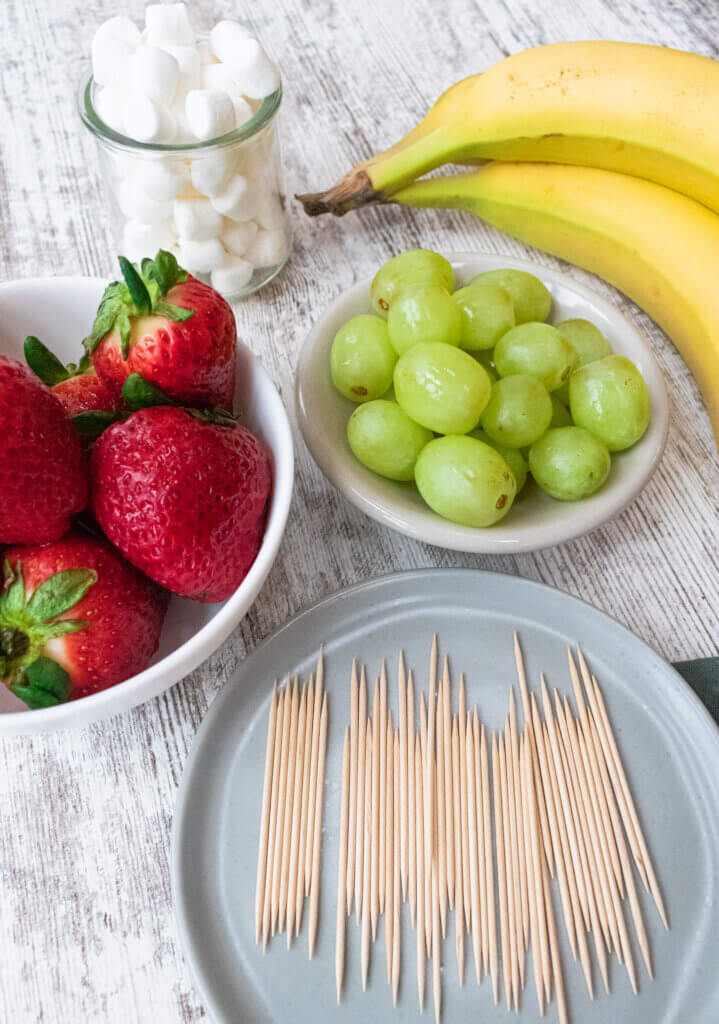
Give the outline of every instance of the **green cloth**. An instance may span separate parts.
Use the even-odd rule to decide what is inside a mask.
[[[707,707],[715,721],[719,724],[719,657],[709,657],[674,663],[674,667],[683,677]]]

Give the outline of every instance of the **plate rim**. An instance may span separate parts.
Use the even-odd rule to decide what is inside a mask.
[[[617,499],[610,501],[610,492],[603,492],[608,508],[601,507],[593,512],[581,503],[576,503],[577,515],[569,522],[545,524],[537,528],[542,534],[541,540],[532,539],[533,530],[523,530],[519,538],[503,538],[496,528],[476,529],[451,522],[434,513],[426,523],[419,523],[399,512],[394,502],[388,503],[363,492],[352,479],[337,471],[340,460],[333,446],[323,444],[304,400],[303,369],[324,333],[323,325],[352,297],[365,289],[368,293],[372,277],[364,277],[343,291],[325,308],[304,339],[298,355],[295,377],[295,414],[302,437],[315,463],[327,481],[355,507],[380,524],[413,539],[444,549],[476,554],[512,554],[536,551],[572,541],[596,529],[620,515],[638,496],[648,484],[663,456],[669,430],[669,399],[666,380],[656,357],[639,328],[613,303],[590,285],[570,278],[566,270],[543,266],[531,260],[515,257],[503,251],[497,253],[479,249],[448,252],[444,255],[454,266],[478,259],[490,259],[501,265],[529,272],[543,280],[571,287],[604,315],[619,319],[640,344],[656,379],[656,391],[649,430],[656,434],[655,449],[641,471],[637,471],[631,486]]]
[[[170,875],[173,916],[186,965],[206,1008],[216,1021],[225,1020],[215,1000],[211,985],[198,967],[185,893],[185,881],[181,868],[181,846],[188,823],[188,808],[190,789],[194,782],[194,767],[211,735],[215,720],[220,717],[224,706],[234,694],[239,679],[278,637],[301,620],[332,604],[340,596],[347,597],[368,589],[390,585],[396,580],[417,579],[433,575],[453,576],[459,574],[470,574],[477,578],[490,581],[496,577],[507,578],[515,585],[542,593],[548,591],[606,620],[629,640],[642,646],[650,658],[661,663],[680,698],[686,700],[708,743],[715,746],[715,756],[719,761],[719,723],[715,722],[708,709],[678,671],[648,643],[613,616],[583,599],[551,585],[508,572],[465,567],[429,568],[425,567],[383,574],[342,587],[301,609],[261,641],[239,664],[210,705],[193,739],[183,770],[174,805],[170,842]]]

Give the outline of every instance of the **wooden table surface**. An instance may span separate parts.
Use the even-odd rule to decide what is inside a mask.
[[[685,364],[656,325],[622,295],[574,268],[569,273],[608,294],[648,338],[670,385],[671,425],[664,460],[644,492],[619,518],[591,535],[561,547],[514,557],[470,557],[422,546],[378,526],[353,509],[319,474],[295,429],[297,460],[296,489],[287,534],[270,578],[247,618],[214,657],[166,694],[134,711],[84,730],[0,742],[0,1020],[18,1022],[193,1021],[206,1016],[179,949],[170,900],[168,857],[174,800],[190,745],[211,701],[248,651],[307,603],[348,584],[394,570],[428,566],[476,566],[539,580],[581,597],[618,618],[669,660],[716,652],[719,579],[717,548],[719,465],[706,414]],[[207,29],[220,17],[243,17],[271,47],[284,72],[286,95],[282,123],[288,192],[320,189],[335,181],[352,163],[404,135],[447,85],[525,47],[565,39],[606,38],[647,41],[719,56],[719,4],[707,0],[474,0],[362,0],[260,0],[244,5],[204,0],[190,4],[197,27]],[[141,17],[142,0],[118,6],[106,0],[5,0],[0,7],[0,148],[0,277],[115,273],[113,248],[93,146],[78,122],[74,93],[94,26],[120,10]],[[332,298],[400,249],[423,244],[443,251],[479,249],[522,256],[529,250],[466,215],[381,209],[339,220],[309,220],[291,203],[295,240],[292,261],[275,283],[236,309],[242,338],[260,355],[291,411],[296,353],[315,318]],[[539,265],[556,265],[549,256],[528,252]]]

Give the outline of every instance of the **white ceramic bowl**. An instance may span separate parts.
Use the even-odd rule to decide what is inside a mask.
[[[455,524],[434,513],[423,501],[413,484],[397,483],[375,475],[356,460],[347,442],[346,423],[355,405],[336,393],[330,378],[330,350],[334,336],[343,323],[355,315],[373,312],[369,297],[370,277],[349,289],[330,306],[307,337],[300,354],[296,378],[296,397],[298,422],[308,448],[325,476],[356,506],[377,521],[415,539],[441,547],[472,553],[512,553],[536,550],[577,538],[618,514],[644,487],[662,456],[668,425],[668,402],[663,376],[645,340],[632,324],[605,299],[559,272],[499,254],[461,253],[448,256],[455,269],[458,287],[480,271],[511,266],[534,274],[543,281],[553,296],[552,321],[581,317],[592,321],[605,333],[615,352],[629,357],[639,368],[651,394],[652,418],[646,434],[633,448],[612,459],[612,468],[606,484],[596,495],[576,503],[557,502],[535,485],[519,497],[505,519],[488,529],[478,529]]]
[[[148,669],[111,688],[79,700],[42,710],[13,710],[24,706],[3,688],[0,694],[0,734],[36,732],[86,724],[119,713],[158,695],[192,671],[221,645],[250,608],[265,580],[276,557],[282,539],[291,502],[294,468],[293,442],[287,415],[277,390],[260,363],[242,343],[238,347],[237,401],[245,423],[270,448],[273,464],[273,487],[266,529],[261,548],[246,578],[230,598],[218,604],[205,604],[172,597],[157,653]],[[82,339],[89,331],[106,281],[77,277],[21,280],[0,285],[0,353],[23,361],[23,340],[29,333],[38,336],[65,362],[78,359]]]

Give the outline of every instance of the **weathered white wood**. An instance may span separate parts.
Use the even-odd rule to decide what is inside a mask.
[[[716,535],[719,466],[708,422],[689,373],[663,334],[625,298],[599,285],[649,337],[669,381],[673,421],[664,461],[643,494],[623,515],[600,531],[563,547],[516,557],[473,558],[418,545],[370,522],[327,485],[298,438],[296,492],[287,536],[269,581],[246,620],[213,658],[165,696],[122,717],[74,734],[7,740],[0,745],[0,1019],[19,1021],[194,1021],[205,1015],[180,954],[171,910],[168,868],[169,837],[174,799],[188,748],[208,705],[247,650],[307,603],[337,588],[381,572],[424,566],[479,566],[541,580],[582,597],[627,624],[669,659],[714,652],[719,588]],[[250,22],[269,44],[285,71],[286,97],[282,124],[289,191],[315,190],[334,182],[354,161],[403,135],[448,84],[526,46],[564,39],[602,37],[649,41],[718,55],[719,7],[704,0],[592,0],[446,0],[366,0],[359,4],[305,0],[259,0],[245,6]],[[74,92],[93,27],[119,10],[140,17],[141,0],[118,5],[106,0],[5,0],[0,6],[0,277],[113,273],[113,253],[93,148],[77,120]],[[337,293],[402,248],[421,243],[446,251],[476,248],[525,256],[527,249],[463,214],[382,209],[338,220],[306,220],[293,203],[295,247],[291,264],[275,283],[237,309],[241,335],[262,358],[291,410],[296,353],[315,316]],[[243,13],[235,4],[199,0],[191,5],[197,26]],[[556,265],[549,256],[533,255],[541,265]]]

